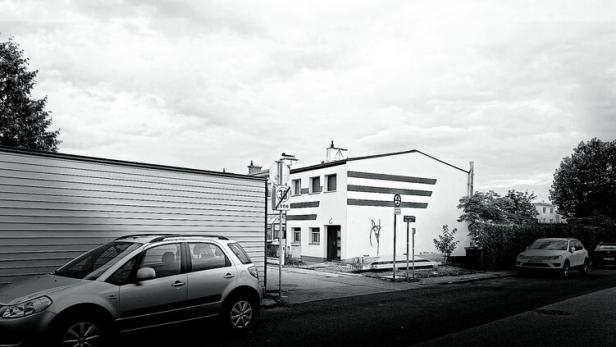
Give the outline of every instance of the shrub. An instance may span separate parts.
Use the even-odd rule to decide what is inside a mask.
[[[436,249],[440,251],[444,256],[445,264],[449,258],[451,254],[455,249],[459,241],[454,241],[454,235],[457,231],[456,227],[450,231],[449,230],[448,225],[442,225],[442,234],[437,236],[440,239],[433,239]]]

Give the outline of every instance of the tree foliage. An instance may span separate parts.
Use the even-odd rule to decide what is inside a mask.
[[[457,228],[455,228],[450,231],[448,225],[442,225],[442,234],[438,235],[438,239],[433,239],[434,244],[437,250],[438,250],[444,255],[446,259],[450,257],[451,254],[455,249],[459,241],[456,241],[454,235],[457,231]]]
[[[571,222],[576,219],[595,220],[608,220],[612,222],[616,221],[616,140],[605,142],[593,137],[589,142],[581,142],[574,150],[572,155],[563,159],[559,167],[555,172],[550,192],[551,200],[558,208],[560,213]]]
[[[38,70],[28,71],[28,59],[23,57],[23,51],[11,38],[7,41],[0,43],[0,145],[24,149],[47,151],[56,151],[59,143],[58,136],[59,130],[50,131],[51,119],[50,112],[45,110],[47,98],[36,99],[31,96]]]
[[[538,213],[532,202],[536,196],[532,193],[509,190],[506,195],[501,197],[499,194],[493,191],[483,192],[476,192],[470,197],[465,197],[461,198],[458,207],[464,211],[457,221],[461,222],[468,222],[469,235],[474,239],[485,224],[508,225],[521,225],[538,223],[536,217]]]

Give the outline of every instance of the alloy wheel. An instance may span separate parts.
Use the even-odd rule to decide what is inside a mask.
[[[241,330],[249,326],[252,321],[253,313],[252,305],[247,301],[242,300],[238,301],[232,306],[230,315],[232,327],[235,329]]]
[[[62,346],[71,347],[95,347],[100,346],[101,339],[101,335],[100,331],[96,325],[90,322],[82,321],[74,324],[69,327],[63,337],[62,342]]]

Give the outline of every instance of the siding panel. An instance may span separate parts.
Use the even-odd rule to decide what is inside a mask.
[[[94,158],[42,154],[0,149],[0,286],[25,277],[49,272],[80,254],[114,238],[131,233],[199,233],[223,235],[240,242],[263,275],[264,266],[265,181],[238,175],[228,175],[196,170],[155,166],[146,164],[110,161]]]

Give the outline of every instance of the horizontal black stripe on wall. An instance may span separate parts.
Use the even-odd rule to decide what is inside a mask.
[[[319,207],[320,202],[318,201],[309,201],[311,202],[307,202],[291,203],[290,206],[292,208],[306,208]]]
[[[425,184],[429,184],[433,185],[437,183],[437,179],[408,176],[396,175],[383,174],[366,172],[352,171],[348,171],[348,177],[352,177],[370,179],[383,180],[404,182]]]
[[[317,219],[317,215],[315,214],[306,214],[304,215],[288,215],[287,218],[288,221],[299,220],[315,220]]]
[[[362,199],[347,199],[347,205],[364,206],[387,207],[394,207],[394,203],[393,200],[389,201],[376,200]],[[428,204],[429,203],[407,202],[403,201],[400,207],[405,208],[427,208]]]
[[[380,187],[371,186],[353,185],[348,185],[347,188],[348,191],[375,193],[398,194],[403,195],[428,196],[432,196],[432,191],[421,190],[407,189],[396,188]]]

